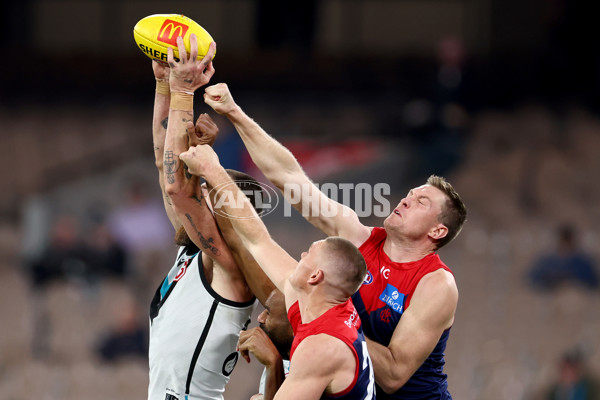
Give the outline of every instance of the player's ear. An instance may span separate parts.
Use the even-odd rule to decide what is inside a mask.
[[[310,276],[308,279],[308,284],[312,285],[316,285],[323,281],[324,279],[324,272],[320,269],[316,269]]]
[[[431,228],[429,232],[428,236],[434,240],[439,240],[445,237],[448,233],[448,228],[444,225],[440,223]]]

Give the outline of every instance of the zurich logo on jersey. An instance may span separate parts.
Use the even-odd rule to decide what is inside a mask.
[[[405,295],[399,292],[397,288],[390,284],[388,284],[385,289],[380,295],[379,299],[389,306],[392,310],[400,314],[402,314],[404,310],[403,309]]]
[[[370,271],[367,271],[367,276],[366,274],[365,278],[363,282],[363,285],[368,285],[372,283],[373,281],[373,276]]]

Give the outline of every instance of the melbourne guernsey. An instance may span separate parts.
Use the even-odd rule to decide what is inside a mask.
[[[340,393],[327,395],[323,394],[322,399],[353,400],[375,400],[375,388],[373,370],[366,343],[361,327],[361,323],[356,311],[350,299],[349,300],[330,309],[316,319],[306,324],[302,323],[298,302],[294,303],[288,310],[288,317],[294,333],[294,338],[290,352],[291,364],[290,369],[293,369],[293,354],[298,345],[308,336],[324,333],[342,340],[353,352],[356,362],[356,369],[354,379],[350,386]]]
[[[406,263],[396,263],[391,261],[382,248],[388,233],[382,228],[373,228],[371,236],[359,249],[366,261],[368,270],[367,277],[358,292],[353,295],[352,299],[360,317],[365,335],[384,346],[388,346],[395,328],[399,322],[405,309],[410,306],[410,301],[417,285],[422,277],[441,268],[451,272],[435,252],[418,261]],[[452,398],[447,390],[447,375],[443,373],[445,348],[450,329],[444,331],[433,351],[422,365],[406,383],[403,387],[393,394],[387,394],[378,387],[377,394],[378,399],[429,400],[447,400]]]

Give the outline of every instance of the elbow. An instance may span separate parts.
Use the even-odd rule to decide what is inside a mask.
[[[168,179],[165,179],[165,191],[168,196],[172,198],[177,196],[181,194],[181,189],[179,185],[177,184],[172,183],[168,183]]]
[[[396,392],[406,383],[407,379],[403,379],[400,377],[391,377],[381,381],[377,381],[377,383],[386,394],[392,394]]]
[[[384,392],[388,394],[392,394],[398,391],[409,379],[414,371],[411,372],[408,368],[403,368],[403,365],[395,365],[389,367],[391,367],[384,376],[375,376],[376,382],[381,388]]]
[[[174,201],[175,201],[182,198],[188,197],[190,196],[186,196],[186,192],[181,184],[177,182],[171,183],[168,182],[168,179],[165,179],[165,193]]]
[[[392,394],[396,392],[401,386],[391,385],[380,383],[378,382],[379,387],[387,394]]]

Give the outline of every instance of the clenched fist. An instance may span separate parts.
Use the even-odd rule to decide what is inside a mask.
[[[227,84],[223,83],[220,83],[215,85],[210,86],[205,89],[204,99],[205,103],[211,107],[218,113],[222,115],[226,115],[234,111],[237,107],[237,106],[232,97]]]
[[[197,176],[203,176],[212,169],[219,166],[219,160],[217,155],[209,145],[203,144],[205,145],[192,146],[187,151],[180,154],[179,157],[187,166],[190,173]]]
[[[190,121],[187,122],[187,131],[189,139],[189,147],[206,144],[212,146],[219,132],[219,129],[215,123],[209,115],[204,113],[199,116],[195,125]]]

